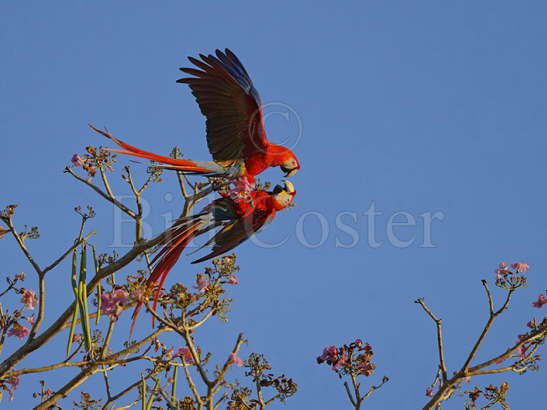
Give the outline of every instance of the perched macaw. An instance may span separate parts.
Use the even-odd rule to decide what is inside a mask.
[[[230,178],[246,177],[250,182],[254,182],[255,177],[269,167],[279,166],[287,178],[293,175],[301,168],[295,155],[290,149],[269,142],[265,131],[260,98],[246,70],[234,53],[227,49],[223,52],[216,49],[216,55],[200,55],[201,61],[192,57],[187,58],[200,70],[193,68],[179,68],[184,72],[193,76],[180,79],[176,82],[188,84],[206,120],[206,133],[208,147],[214,161],[194,161],[169,158],[138,149],[94,128],[126,150],[110,149],[110,151],[145,158],[166,164],[165,168],[174,169],[193,174],[200,174]]]
[[[154,298],[154,309],[155,309],[163,284],[170,270],[176,263],[182,252],[192,239],[219,226],[223,226],[217,233],[198,250],[212,244],[212,249],[210,253],[192,262],[193,264],[205,261],[229,251],[249,238],[275,217],[277,211],[283,210],[291,204],[296,192],[293,184],[286,180],[282,182],[284,186],[276,185],[272,192],[260,190],[255,190],[248,192],[248,197],[237,198],[238,192],[233,195],[222,193],[220,197],[208,205],[199,213],[191,216],[179,218],[169,230],[169,234],[163,242],[163,248],[154,258],[155,265],[151,274],[145,283],[145,289],[150,290],[159,281]],[[142,304],[138,303],[133,315],[134,322]]]

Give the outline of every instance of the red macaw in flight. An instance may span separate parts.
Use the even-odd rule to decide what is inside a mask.
[[[182,252],[192,239],[217,227],[223,226],[218,232],[198,250],[212,244],[212,249],[210,253],[192,262],[193,264],[202,262],[227,252],[234,248],[249,238],[263,227],[267,223],[273,220],[277,212],[286,208],[291,204],[296,192],[293,184],[285,179],[284,186],[276,185],[273,191],[253,190],[248,193],[248,199],[239,199],[237,191],[235,197],[225,193],[204,208],[200,213],[190,216],[179,218],[169,230],[169,233],[163,243],[163,248],[154,258],[155,265],[150,276],[145,283],[145,289],[150,290],[159,281],[154,297],[154,303],[153,308],[155,309],[163,284],[169,272],[178,260]],[[133,324],[134,324],[143,303],[139,303],[133,314]]]
[[[264,126],[260,97],[243,65],[233,52],[226,48],[225,52],[216,49],[215,55],[200,55],[201,60],[191,57],[187,58],[198,68],[179,68],[183,72],[194,76],[180,79],[176,82],[189,84],[202,113],[206,118],[206,133],[208,147],[214,161],[203,162],[169,158],[138,149],[92,127],[112,140],[125,150],[111,149],[109,151],[145,158],[166,164],[165,168],[173,169],[192,174],[199,174],[232,178],[246,177],[249,182],[254,182],[255,177],[269,167],[279,166],[287,178],[293,175],[300,169],[299,161],[291,150],[283,146],[270,143],[267,138]]]

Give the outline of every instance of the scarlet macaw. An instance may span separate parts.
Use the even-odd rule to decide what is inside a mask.
[[[216,199],[199,213],[191,216],[179,218],[170,229],[162,249],[153,259],[157,262],[150,276],[145,283],[145,289],[149,290],[160,280],[154,297],[154,310],[157,303],[162,286],[170,270],[176,263],[184,249],[192,239],[219,226],[223,226],[215,235],[198,250],[212,244],[212,249],[210,253],[192,262],[193,264],[202,262],[227,252],[248,239],[266,224],[274,219],[276,212],[284,209],[290,205],[296,193],[294,185],[285,179],[284,186],[276,185],[273,191],[254,190],[249,192],[249,198],[245,200],[235,199],[228,194],[222,193],[220,198]],[[138,303],[133,315],[133,322],[137,317],[142,303]]]
[[[94,128],[126,150],[110,149],[110,151],[145,158],[166,164],[165,168],[183,171],[187,173],[230,178],[246,177],[249,182],[254,182],[254,177],[269,167],[279,166],[287,178],[293,175],[301,167],[295,155],[289,148],[270,143],[267,138],[264,127],[260,97],[242,63],[228,48],[224,51],[216,50],[216,57],[212,55],[200,55],[201,61],[192,57],[187,58],[200,70],[193,68],[179,68],[182,71],[195,77],[181,78],[176,82],[188,84],[206,120],[206,131],[208,147],[214,161],[203,162],[169,158],[138,149]]]

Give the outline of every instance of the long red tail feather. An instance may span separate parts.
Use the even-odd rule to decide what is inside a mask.
[[[129,155],[177,166],[177,169],[184,171],[199,172],[208,173],[212,170],[199,166],[194,162],[189,160],[177,159],[156,154],[137,148],[122,141],[114,137],[109,133],[99,129],[90,124],[88,125],[95,131],[106,137],[127,151],[109,148],[108,151],[126,155]]]
[[[160,280],[154,294],[153,305],[154,312],[155,311],[161,292],[162,286],[169,272],[179,259],[182,252],[193,238],[200,225],[200,221],[197,221],[188,227],[175,231],[174,235],[179,238],[160,251],[162,255],[153,270],[150,276],[145,283],[145,294]],[[132,323],[130,333],[131,335],[142,306],[143,302],[138,302],[132,315]],[[152,325],[154,325],[154,317],[152,317]]]

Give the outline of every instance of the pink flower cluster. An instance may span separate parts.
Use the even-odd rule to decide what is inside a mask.
[[[325,362],[329,365],[331,365],[333,370],[338,370],[341,366],[345,365],[348,357],[346,353],[341,352],[336,346],[331,346],[324,348],[322,355],[316,358],[318,364]]]
[[[527,264],[522,262],[512,263],[511,267],[519,273],[523,273],[527,271],[531,267]]]
[[[331,346],[324,348],[322,355],[316,358],[317,363],[320,364],[324,362],[331,366],[333,370],[340,374],[345,374],[350,373],[359,375],[370,376],[374,371],[376,367],[371,361],[373,353],[371,347],[368,343],[364,344],[361,339],[357,339],[352,343],[341,347]]]
[[[83,167],[84,170],[88,172],[89,176],[93,176],[95,175],[97,171],[97,167],[95,166],[90,163],[89,159],[84,159],[77,154],[73,154],[71,158],[71,162],[73,166],[78,167]],[[92,153],[96,153],[95,149],[91,147],[87,147],[88,152]]]
[[[543,294],[540,294],[538,297],[537,301],[534,301],[532,304],[533,307],[540,308],[545,304],[547,303],[547,300]]]
[[[511,272],[508,266],[507,266],[506,262],[501,262],[496,270],[497,277],[499,280],[503,276],[510,274]]]
[[[234,364],[238,366],[238,367],[242,367],[244,364],[243,360],[236,355],[235,353],[231,353],[228,358],[229,362]]]
[[[194,363],[193,357],[189,348],[187,347],[180,347],[178,350],[177,355],[181,357],[186,364],[190,364]]]
[[[124,289],[116,289],[110,292],[103,292],[101,296],[101,313],[108,315],[111,321],[116,320],[120,314],[122,310],[124,305],[128,302],[129,297],[129,293]]]
[[[194,286],[192,286],[200,292],[203,292],[206,288],[208,286],[208,282],[204,275],[202,274],[198,274],[196,277],[196,285]]]
[[[20,380],[19,376],[12,376],[6,379],[5,378],[5,383],[6,383],[12,387],[7,387],[7,391],[9,392],[10,400],[12,400],[14,396],[14,392],[17,388],[20,382]]]
[[[142,303],[144,303],[146,300],[146,294],[142,288],[137,288],[131,292],[130,299],[137,302]]]
[[[230,189],[228,193],[229,197],[236,203],[243,202],[250,202],[252,198],[251,193],[255,188],[255,184],[248,181],[247,177],[240,177],[232,181],[230,185]]]
[[[15,322],[9,330],[7,334],[9,336],[14,336],[20,339],[22,339],[28,336],[30,332],[29,328],[23,325],[21,325],[17,322]]]
[[[77,154],[73,154],[72,159],[71,157],[71,162],[73,165],[74,166],[79,167],[84,165],[84,160]]]
[[[505,276],[513,273],[509,268],[509,267],[506,262],[501,262],[495,272],[496,272],[497,276],[497,279],[500,280]],[[510,265],[511,268],[517,273],[524,273],[531,268],[530,267],[529,265],[523,262],[517,262]]]
[[[35,307],[37,300],[34,290],[23,289],[25,288],[22,289],[22,293],[21,300],[20,298],[21,303],[25,304],[26,308],[33,310]]]
[[[15,390],[18,386],[20,382],[19,376],[12,376],[7,379],[7,383],[11,385],[13,390]]]

